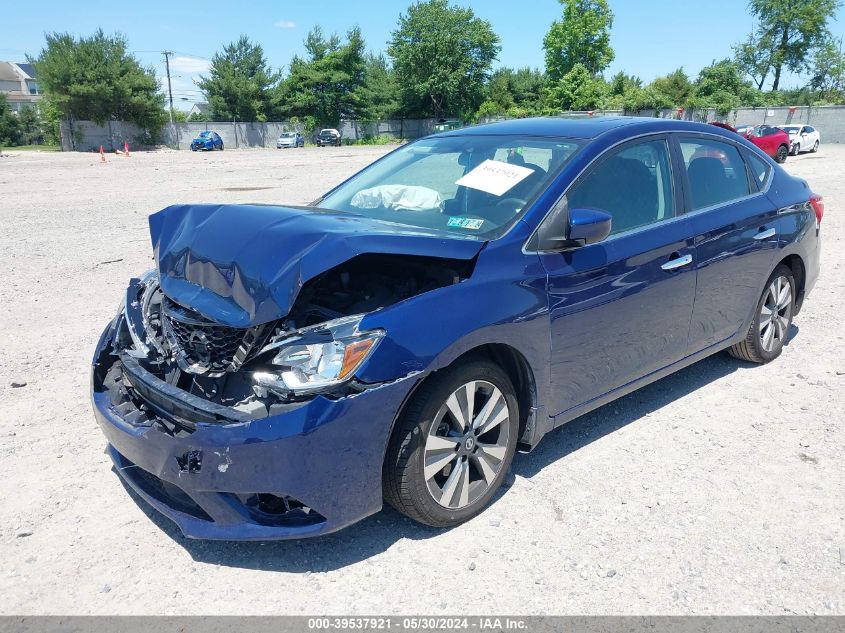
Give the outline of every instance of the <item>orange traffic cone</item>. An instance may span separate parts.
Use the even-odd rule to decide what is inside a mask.
[[[124,144],[124,155],[125,157],[129,157],[129,146],[127,141],[125,141]]]
[[[101,145],[99,150],[100,154],[101,162],[104,163],[106,162],[105,154],[104,153],[104,147]]]

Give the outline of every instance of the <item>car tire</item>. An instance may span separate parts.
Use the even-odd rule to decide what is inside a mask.
[[[793,143],[791,148],[790,155],[795,156],[800,152],[800,144],[798,143]]]
[[[819,142],[817,139],[814,144],[811,150],[812,153],[816,153],[818,151],[819,147]]]
[[[785,162],[789,153],[788,147],[784,143],[778,147],[775,157],[776,162],[781,164]]]
[[[519,426],[519,410],[515,390],[506,373],[497,365],[484,358],[473,358],[435,373],[419,388],[401,412],[387,447],[383,472],[383,495],[388,504],[412,519],[433,527],[449,527],[465,522],[484,510],[506,477],[515,451]],[[461,425],[468,417],[473,421],[461,430]],[[470,390],[474,405],[469,405]],[[454,410],[464,417],[460,421]]]
[[[223,151],[224,150],[224,146],[222,142],[220,146],[220,151]]]
[[[793,273],[788,266],[780,264],[769,278],[755,307],[755,315],[744,340],[727,349],[731,355],[745,361],[761,364],[768,363],[779,356],[788,337],[788,333],[793,319],[796,294],[796,288]]]

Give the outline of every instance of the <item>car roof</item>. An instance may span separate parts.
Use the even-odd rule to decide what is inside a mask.
[[[728,136],[735,135],[721,128],[703,123],[653,117],[598,116],[579,118],[543,117],[511,120],[468,127],[441,133],[436,136],[505,135],[541,136],[586,139],[593,139],[611,131],[626,128],[632,135],[642,133],[658,133],[664,131],[677,131],[700,132]]]

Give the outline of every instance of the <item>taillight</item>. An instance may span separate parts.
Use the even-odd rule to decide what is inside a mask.
[[[817,218],[817,223],[820,225],[822,219],[824,214],[825,206],[823,201],[823,197],[817,194],[811,194],[809,201],[814,211]]]

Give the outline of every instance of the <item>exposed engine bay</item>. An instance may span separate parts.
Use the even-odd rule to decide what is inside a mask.
[[[192,418],[208,419],[219,413],[222,421],[264,418],[312,397],[316,393],[338,397],[368,388],[355,380],[350,368],[357,368],[383,333],[359,333],[356,326],[363,315],[438,288],[459,283],[470,276],[475,261],[404,255],[366,254],[352,259],[304,283],[288,315],[276,321],[247,328],[236,328],[213,322],[197,311],[173,301],[161,290],[155,270],[130,284],[122,314],[118,316],[112,353],[121,359],[109,369],[105,381],[144,412],[163,414],[177,427],[192,428]],[[157,406],[156,397],[169,392],[167,405]],[[179,399],[181,412],[173,412],[172,399]]]

